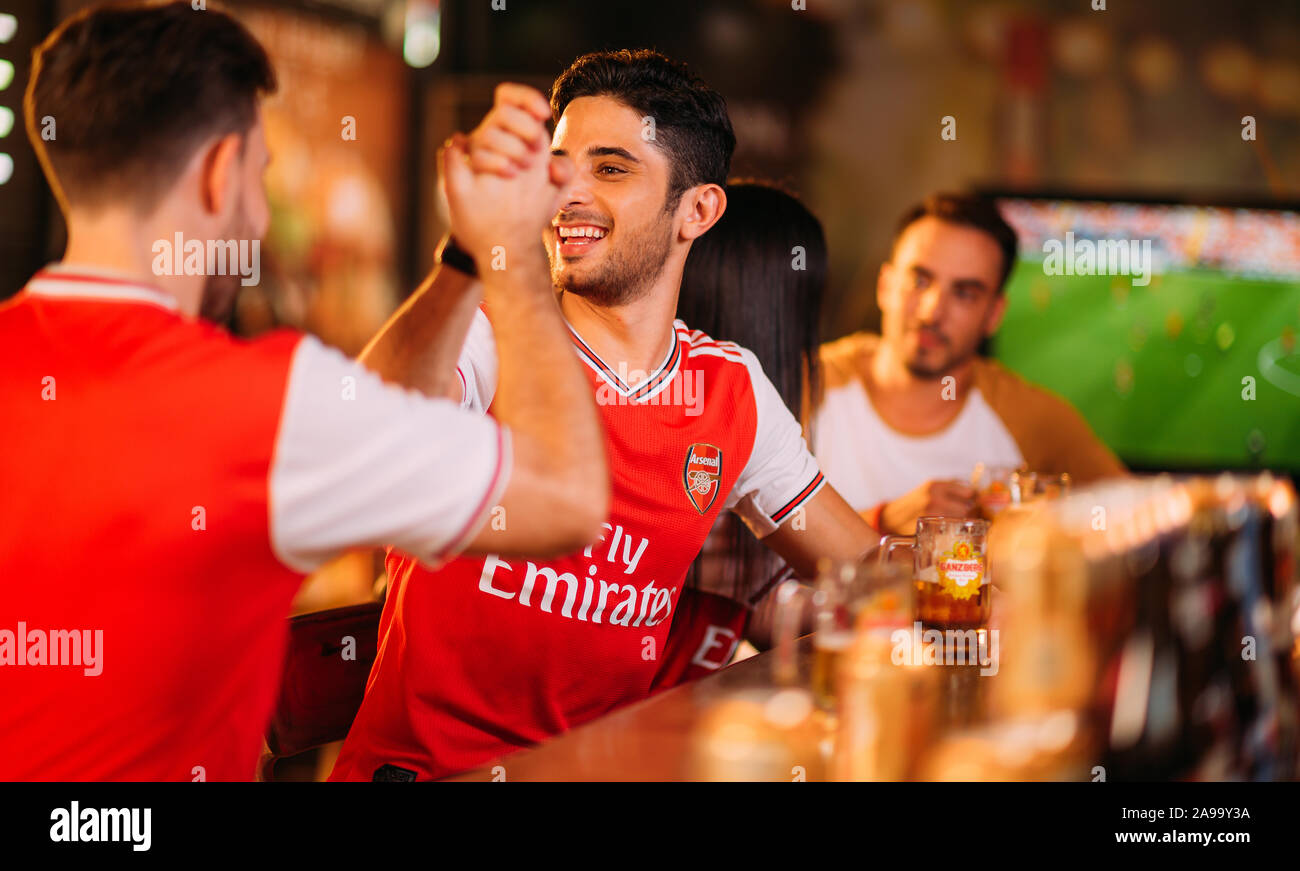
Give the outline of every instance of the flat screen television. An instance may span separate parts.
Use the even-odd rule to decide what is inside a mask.
[[[1019,374],[1064,396],[1084,415],[1102,439],[1134,469],[1188,471],[1271,469],[1296,475],[1300,463],[1300,207],[1228,205],[994,193],[1003,214],[1017,232],[1021,251],[1008,282],[1005,320],[990,345],[994,357]]]

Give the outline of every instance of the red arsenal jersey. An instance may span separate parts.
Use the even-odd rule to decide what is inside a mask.
[[[683,593],[653,686],[655,692],[703,677],[730,663],[742,640],[751,615],[750,609],[730,597],[694,588],[686,588]]]
[[[765,559],[753,560],[746,570],[754,573],[742,579],[734,576],[736,568],[728,545],[735,530],[736,517],[721,517],[710,533],[695,563],[695,584],[687,586],[674,613],[673,622],[654,683],[654,690],[658,691],[706,676],[731,662],[747,630],[754,610],[781,581],[793,574],[777,554],[768,551]]]
[[[584,550],[559,559],[459,558],[434,573],[395,551],[388,558],[389,592],[381,622],[379,649],[362,705],[331,779],[424,779],[449,775],[553,735],[649,695],[686,572],[721,510],[736,510],[759,536],[772,532],[822,486],[823,479],[803,441],[800,428],[749,351],[690,330],[678,320],[666,358],[649,377],[631,378],[602,361],[575,332],[573,344],[588,370],[606,430],[613,491],[611,514],[600,540]],[[472,327],[460,365],[468,406],[488,408],[495,388],[496,364],[490,326],[481,312]]]
[[[431,559],[464,543],[502,491],[505,434],[490,419],[393,388],[312,338],[283,330],[254,341],[239,341],[219,328],[180,314],[172,297],[130,278],[58,265],[45,269],[0,310],[0,609],[0,780],[252,780],[281,672],[289,605],[303,574],[348,547],[393,543]]]

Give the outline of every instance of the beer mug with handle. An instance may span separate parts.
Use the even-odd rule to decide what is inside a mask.
[[[916,618],[929,627],[962,629],[986,627],[990,616],[992,598],[986,550],[989,524],[986,520],[933,516],[918,518],[916,535],[888,535],[883,537],[878,551],[880,565],[899,565],[895,551],[901,551],[910,556],[911,574],[915,592]]]

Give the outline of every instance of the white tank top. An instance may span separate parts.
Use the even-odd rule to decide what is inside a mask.
[[[971,388],[959,415],[945,428],[931,435],[911,436],[892,429],[878,414],[860,380],[848,384],[826,390],[824,400],[814,417],[813,435],[815,456],[828,482],[858,511],[868,510],[881,502],[894,500],[930,479],[957,479],[970,481],[975,464],[1018,467],[1025,461],[1010,432],[975,387]]]

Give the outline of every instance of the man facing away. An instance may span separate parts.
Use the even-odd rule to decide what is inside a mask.
[[[882,318],[882,334],[856,333],[822,347],[824,393],[813,422],[815,453],[831,484],[880,532],[911,533],[920,515],[970,516],[974,511],[976,494],[970,482],[975,465],[1019,467],[1046,474],[1068,473],[1076,483],[1124,474],[1124,467],[1068,403],[977,354],[981,341],[994,334],[1006,308],[1005,283],[1016,258],[1016,235],[989,199],[967,194],[936,194],[906,212],[898,226],[890,259],[879,270],[876,291]]]
[[[560,304],[606,428],[613,482],[612,514],[598,543],[559,559],[487,557],[455,560],[434,575],[398,553],[388,557],[389,586],[377,656],[362,705],[331,779],[404,780],[442,777],[523,747],[649,695],[685,575],[720,511],[734,509],[764,542],[807,577],[820,556],[855,560],[873,547],[879,536],[825,483],[802,438],[801,428],[748,350],[717,341],[674,319],[683,266],[693,241],[713,226],[725,208],[725,182],[735,141],[723,98],[681,65],[649,50],[584,55],[555,80],[550,101],[525,86],[499,86],[494,107],[469,140],[452,144],[475,168],[509,175],[519,161],[547,148],[577,165],[543,238]],[[458,398],[468,407],[494,414],[503,393],[490,338],[502,313],[490,298],[479,311],[471,275],[455,273],[445,252],[438,276],[399,312],[364,356],[384,377]],[[437,370],[420,349],[453,327],[469,334],[458,367]],[[492,259],[457,257],[462,269],[491,275]],[[557,124],[549,144],[535,126],[550,116]],[[434,308],[458,313],[435,324],[428,314]],[[496,254],[507,261],[520,253],[505,247]]]
[[[394,387],[310,337],[286,330],[243,342],[195,316],[221,317],[232,301],[239,277],[172,273],[156,265],[159,240],[258,241],[268,222],[260,96],[274,90],[274,74],[263,48],[230,15],[180,3],[92,8],[65,22],[37,49],[25,105],[28,132],[67,221],[65,259],[42,270],[0,310],[0,482],[0,780],[251,780],[279,683],[290,601],[303,575],[344,549],[391,544],[430,564],[469,551],[500,553],[567,552],[593,541],[608,510],[608,474],[597,415],[556,306],[543,257],[522,255],[543,230],[572,168],[543,154],[506,179],[455,164],[447,178],[450,207],[463,244],[478,256],[503,243],[521,252],[508,268],[484,276],[484,296],[495,307],[499,392],[494,419]],[[483,526],[494,505],[511,514],[508,531]],[[37,133],[45,116],[57,119],[57,138],[47,142]],[[458,344],[425,351],[454,364]]]

